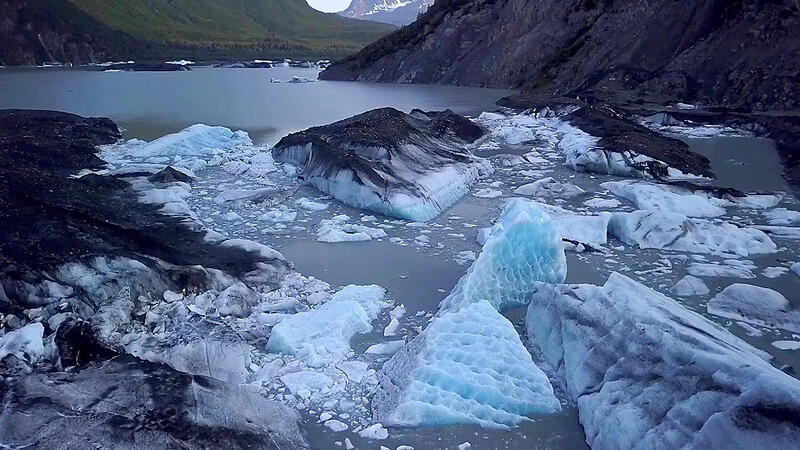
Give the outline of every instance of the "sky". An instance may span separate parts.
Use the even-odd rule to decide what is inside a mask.
[[[318,10],[326,12],[336,12],[344,10],[349,6],[351,0],[307,0],[308,4],[312,7]]]

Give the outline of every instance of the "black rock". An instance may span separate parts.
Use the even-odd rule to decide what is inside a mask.
[[[192,177],[183,172],[175,169],[171,166],[167,166],[167,167],[160,171],[148,177],[148,181],[155,182],[163,183],[180,182],[191,183]]]
[[[98,341],[90,323],[79,319],[66,319],[57,329],[54,341],[58,349],[62,367],[84,366],[90,363],[97,361],[107,360],[117,355],[114,350],[109,348]]]

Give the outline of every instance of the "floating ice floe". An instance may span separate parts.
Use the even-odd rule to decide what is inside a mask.
[[[673,300],[617,273],[613,273],[603,287],[588,285],[539,285],[528,308],[526,326],[529,338],[565,385],[567,393],[577,404],[580,421],[586,434],[586,442],[593,448],[792,448],[800,441],[800,424],[788,418],[800,414],[800,381],[771,366],[766,360],[768,356],[702,316],[686,309]]]
[[[778,340],[780,341],[775,341],[771,343],[771,345],[781,350],[800,350],[800,341]]]
[[[278,205],[277,207],[266,212],[259,217],[259,220],[278,223],[288,222],[292,222],[296,219],[298,212],[289,210],[287,206],[283,205]]]
[[[304,197],[297,200],[296,202],[300,207],[309,211],[319,211],[326,210],[330,205],[326,203],[316,202],[311,200]]]
[[[800,227],[779,226],[754,225],[753,228],[763,231],[769,235],[777,238],[798,240],[800,237]]]
[[[733,278],[752,279],[756,277],[753,271],[757,267],[749,262],[741,262],[727,261],[727,264],[693,262],[687,268],[687,272],[691,275],[697,277],[710,277]]]
[[[708,197],[694,194],[682,189],[672,189],[667,185],[658,185],[651,183],[627,180],[601,183],[601,186],[618,196],[629,200],[635,204],[638,209],[665,212],[674,212],[690,217],[716,217],[725,214],[725,209],[712,202]]]
[[[346,215],[338,215],[328,219],[321,220],[317,230],[317,240],[321,242],[327,242],[331,243],[338,242],[349,242],[368,241],[381,238],[386,237],[387,233],[381,228],[373,228],[358,224],[347,223],[351,218]]]
[[[707,309],[710,314],[758,325],[774,328],[779,328],[795,332],[800,332],[800,311],[796,310],[791,307],[788,299],[778,292],[768,288],[746,284],[736,283],[727,287],[707,303]]]
[[[480,255],[440,306],[440,311],[426,329],[397,353],[383,366],[379,388],[372,402],[374,418],[386,424],[402,426],[472,424],[495,428],[507,428],[518,424],[534,413],[552,413],[560,410],[560,405],[545,374],[535,365],[513,326],[499,311],[528,303],[534,280],[560,282],[566,275],[566,262],[559,234],[549,217],[532,202],[515,199],[508,204],[492,229]]]
[[[471,195],[481,198],[489,198],[487,199],[497,198],[503,196],[502,191],[489,188],[484,188],[478,190]]]
[[[350,347],[350,340],[354,335],[371,331],[373,322],[384,305],[385,289],[375,285],[363,286],[349,285],[333,295],[324,305],[309,311],[298,313],[284,319],[272,329],[267,346],[272,351],[296,356],[310,366],[316,367],[333,362],[343,358],[352,351]]]
[[[790,269],[786,267],[767,267],[762,270],[762,275],[768,278],[778,278],[783,275],[787,273]]]
[[[694,219],[678,213],[659,211],[641,210],[629,213],[612,213],[608,231],[628,245],[636,245],[640,248],[664,249],[697,253],[725,253],[744,256],[777,252],[777,246],[765,233],[754,228],[741,228],[728,222],[716,223],[703,219]]]
[[[556,206],[539,203],[538,206],[550,216],[555,224],[562,238],[573,245],[583,244],[584,246],[601,247],[607,243],[608,228],[611,214],[606,212],[601,212],[597,214],[580,214]]]
[[[465,147],[482,135],[481,129],[470,121],[449,111],[439,112],[423,112],[415,109],[410,115],[388,107],[364,113],[326,126],[316,127],[284,137],[273,149],[273,156],[277,161],[290,163],[301,168],[303,178],[318,189],[349,205],[383,214],[416,221],[425,221],[434,217],[465,195],[481,175],[491,172],[491,165],[484,159],[473,156]]]
[[[764,212],[764,215],[767,219],[770,225],[788,226],[793,225],[800,224],[800,211],[789,210],[785,208],[776,208],[772,210]]]
[[[709,293],[709,290],[705,283],[699,278],[689,275],[687,275],[673,285],[670,291],[677,296],[690,296],[705,295]]]
[[[585,205],[592,208],[604,209],[617,208],[623,204],[618,200],[614,199],[596,198],[592,198],[585,201],[582,203]]]
[[[586,191],[571,183],[565,182],[558,182],[551,177],[547,177],[528,184],[523,185],[515,189],[514,193],[520,195],[539,197],[545,197],[568,198],[574,197],[582,194]]]
[[[688,120],[680,120],[667,113],[659,113],[640,118],[639,123],[651,129],[668,135],[679,136],[697,139],[713,138],[722,136],[729,137],[742,137],[751,136],[752,132],[723,125],[698,123]],[[678,104],[679,109],[696,109],[696,106],[688,105],[692,108],[683,108],[679,102]]]

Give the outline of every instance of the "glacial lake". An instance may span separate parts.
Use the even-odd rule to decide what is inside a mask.
[[[199,68],[186,72],[96,72],[73,69],[0,70],[0,108],[56,109],[87,116],[107,116],[124,128],[124,137],[150,140],[200,122],[247,131],[257,144],[270,145],[288,133],[342,119],[377,107],[390,106],[406,111],[448,109],[474,117],[484,111],[496,111],[495,101],[510,91],[459,87],[395,85],[350,82],[272,83],[271,79],[287,80],[293,76],[316,78],[316,69],[279,68],[267,69],[221,69]],[[469,195],[422,228],[407,226],[379,217],[399,244],[388,239],[354,243],[321,243],[316,241],[313,228],[320,220],[344,213],[357,220],[370,214],[340,203],[307,186],[301,186],[288,202],[304,197],[331,205],[325,211],[300,211],[294,224],[299,229],[262,227],[258,222],[261,209],[214,203],[212,194],[229,186],[253,187],[220,170],[203,176],[192,189],[201,193],[187,200],[207,226],[231,236],[259,241],[282,252],[302,275],[314,276],[335,286],[372,283],[387,287],[389,298],[406,307],[409,320],[420,312],[419,319],[404,326],[407,338],[414,335],[413,326],[422,326],[470,265],[458,259],[460,253],[481,251],[476,239],[478,229],[489,226],[518,186],[535,181],[515,167],[500,168],[472,190],[495,188],[503,194],[495,199]],[[537,417],[511,430],[488,430],[473,426],[426,428],[390,428],[389,440],[368,441],[351,432],[335,433],[318,423],[319,410],[303,413],[303,425],[312,448],[341,449],[346,436],[359,448],[412,446],[418,449],[451,448],[468,441],[476,449],[585,448],[585,437],[574,406],[564,400],[562,413]],[[719,178],[713,183],[750,191],[777,191],[787,193],[779,207],[798,210],[800,206],[783,181],[779,159],[772,141],[750,137],[717,137],[706,139],[685,139],[694,150],[709,157]],[[686,266],[693,258],[686,253],[638,249],[613,240],[605,253],[568,253],[568,282],[602,284],[612,271],[617,271],[669,296],[672,285],[687,273]],[[790,272],[774,278],[764,275],[765,267],[785,267],[798,260],[798,240],[776,238],[778,253],[750,256],[756,279],[704,278],[711,292],[705,296],[676,298],[682,305],[703,315],[771,355],[776,368],[786,364],[800,371],[797,351],[781,351],[770,345],[773,340],[793,340],[791,333],[771,330],[763,336],[750,336],[735,322],[706,314],[705,303],[729,284],[741,282],[772,288],[784,294],[794,306],[800,303],[800,278]],[[559,207],[587,211],[584,202],[592,197],[615,198],[598,185],[618,177],[575,172],[556,162],[541,170],[541,175],[572,183],[586,190],[586,195],[558,201]],[[764,224],[761,212],[731,208],[723,219],[748,224]],[[352,343],[356,353],[381,340],[384,323],[379,323],[371,334],[360,336]],[[528,152],[531,146],[505,146],[480,154],[487,157]],[[511,311],[506,315],[523,335],[524,311]],[[222,217],[233,211],[242,218],[232,223]],[[703,255],[705,262],[721,262],[723,258]],[[622,201],[621,211],[634,210],[629,202]],[[425,245],[418,244],[423,234],[431,241]]]
[[[279,67],[267,69],[199,68],[189,71],[149,72],[110,72],[55,68],[41,69],[0,69],[0,108],[48,109],[65,111],[85,116],[107,116],[125,128],[126,137],[150,140],[197,123],[222,126],[248,131],[255,142],[274,144],[281,137],[291,132],[340,120],[377,107],[391,106],[407,112],[414,108],[437,110],[449,108],[458,113],[466,114],[495,109],[494,102],[511,92],[504,90],[441,86],[422,86],[324,81],[308,83],[285,83],[294,76],[316,79],[318,69]],[[272,83],[272,78],[284,83]]]

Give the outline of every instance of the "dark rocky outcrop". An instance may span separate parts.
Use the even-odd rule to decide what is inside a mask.
[[[669,102],[692,102],[719,106],[785,110],[800,109],[800,10],[795,0],[770,0],[736,1],[724,0],[679,2],[670,0],[440,0],[414,23],[381,39],[356,54],[332,65],[320,78],[416,83],[435,83],[516,88],[523,90],[573,96],[593,96],[612,103],[650,102],[663,105]]]
[[[68,1],[62,0],[4,0],[0,5],[0,65],[36,65],[49,62],[56,62],[81,64],[131,58],[162,51],[161,45],[139,41],[124,33],[111,29],[77,8]]]
[[[71,114],[48,111],[0,110],[0,272],[7,276],[24,268],[36,271],[48,269],[60,264],[99,255],[131,257],[137,259],[142,255],[152,256],[176,265],[201,265],[239,274],[251,270],[255,260],[244,251],[213,245],[203,240],[203,234],[189,230],[179,219],[158,213],[159,206],[141,204],[127,182],[121,178],[90,174],[79,177],[72,176],[84,169],[95,170],[103,168],[105,163],[96,155],[96,145],[115,143],[121,136],[117,126],[109,119],[85,118]]]
[[[20,376],[0,378],[0,445],[15,448],[29,447],[48,448],[149,448],[181,449],[194,448],[265,449],[299,449],[308,448],[297,425],[298,412],[243,389],[223,384],[215,379],[178,372],[165,365],[147,362],[126,355],[93,364],[78,372],[32,373]]]
[[[438,112],[415,110],[407,114],[392,108],[379,108],[328,125],[310,128],[284,137],[274,146],[273,155],[276,161],[290,163],[302,168],[302,177],[319,189],[348,204],[388,215],[414,220],[429,220],[464,195],[486,163],[473,155],[464,147],[483,136],[483,130],[471,121],[449,110]],[[449,182],[443,183],[437,173],[449,178]]]
[[[185,173],[176,169],[171,166],[167,166],[167,167],[156,173],[148,177],[149,181],[162,183],[181,182],[189,183],[192,181],[192,177]]]

